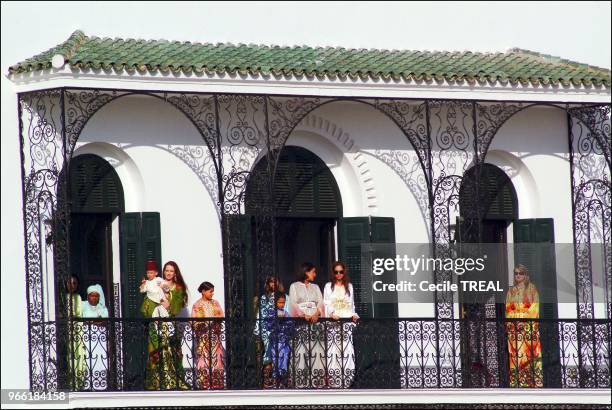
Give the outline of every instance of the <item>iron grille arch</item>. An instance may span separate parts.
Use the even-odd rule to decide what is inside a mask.
[[[239,169],[227,169],[223,161],[222,143],[228,144],[227,135],[221,133],[220,106],[224,98],[234,101],[236,94],[176,93],[170,92],[66,87],[22,93],[18,96],[19,127],[21,142],[22,178],[27,294],[31,369],[30,378],[33,388],[44,389],[54,386],[54,372],[44,360],[50,336],[41,327],[45,317],[41,276],[40,251],[47,245],[36,231],[44,219],[55,217],[67,228],[70,222],[67,210],[56,197],[63,193],[58,188],[60,171],[70,160],[77,140],[86,123],[101,107],[119,97],[134,94],[150,95],[170,103],[185,115],[199,131],[214,162],[214,173],[218,183],[218,204],[221,210],[224,249],[229,249],[225,221],[230,215],[240,213],[246,175]],[[573,143],[571,126],[569,136],[573,191],[583,182],[574,170],[580,170],[578,156],[601,155],[607,167],[595,171],[604,174],[604,181],[609,181],[610,165],[610,148],[609,106],[598,104],[572,104],[517,102],[509,103],[480,100],[453,100],[301,97],[277,95],[245,95],[238,97],[258,104],[265,113],[265,123],[258,142],[274,155],[278,155],[287,138],[301,119],[321,105],[336,101],[354,101],[369,104],[389,117],[403,132],[418,154],[428,186],[432,235],[436,249],[443,250],[448,238],[449,219],[445,217],[443,209],[456,206],[459,184],[449,182],[462,179],[463,173],[447,173],[447,165],[435,176],[431,163],[435,160],[449,161],[435,152],[449,141],[454,144],[467,139],[468,145],[461,148],[478,162],[483,162],[489,145],[501,126],[518,111],[537,105],[553,106],[568,112],[568,123],[579,123],[589,131],[585,137],[596,150],[591,151]],[[448,115],[449,109],[466,119],[471,119],[471,125],[466,130],[439,141],[442,146],[434,146],[436,128],[435,121],[441,125],[454,123],[455,119]],[[57,275],[64,278],[70,270],[68,261],[69,243],[55,243],[53,251],[58,261]],[[438,295],[436,317],[450,317],[452,310],[443,295]],[[231,300],[231,286],[240,281],[227,271],[226,300]],[[587,242],[575,236],[575,246],[589,246]],[[579,317],[589,317],[589,311],[580,307]],[[587,295],[581,305],[588,305],[588,292],[579,292],[578,296]],[[48,198],[49,207],[40,203],[40,198]],[[579,216],[574,209],[574,227]],[[42,158],[40,152],[47,152]]]

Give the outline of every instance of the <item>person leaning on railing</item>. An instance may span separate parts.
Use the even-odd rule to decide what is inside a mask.
[[[263,352],[264,360],[263,364],[264,388],[273,387],[289,387],[289,360],[291,352],[291,341],[294,331],[294,323],[289,319],[290,317],[286,309],[286,295],[282,292],[278,291],[269,296],[273,303],[272,308],[268,309],[262,310],[256,325],[256,334],[265,335],[265,351]]]
[[[263,383],[264,387],[269,387],[272,383],[273,360],[270,342],[270,332],[273,325],[271,319],[277,317],[277,294],[283,295],[283,309],[287,314],[284,316],[289,317],[289,312],[287,300],[288,298],[284,292],[284,287],[281,281],[276,277],[272,276],[268,276],[265,281],[264,292],[259,298],[255,298],[254,304],[256,313],[256,320],[253,334],[258,337],[256,349],[257,356],[260,361],[258,367],[262,369]]]
[[[339,388],[345,388],[350,386],[354,377],[355,369],[354,351],[352,337],[355,324],[350,322],[343,323],[334,322],[328,323],[327,330],[328,336],[327,355],[328,383],[330,387]],[[334,320],[351,318],[354,323],[360,318],[355,309],[353,287],[346,267],[344,263],[337,261],[333,263],[329,282],[325,285],[324,294],[325,316]]]
[[[530,281],[528,269],[524,265],[518,264],[514,270],[514,285],[508,290],[505,307],[506,319],[532,319],[528,321],[510,321],[506,323],[509,357],[510,387],[543,387],[542,370],[542,353],[539,335],[539,328],[537,319],[539,319],[539,295],[535,285]]]
[[[85,389],[92,390],[102,390],[107,387],[108,365],[109,350],[107,344],[108,339],[106,321],[100,320],[109,318],[108,310],[105,304],[104,292],[98,283],[87,288],[87,300],[83,302],[82,317],[91,320],[84,322],[83,330],[84,336],[86,365],[88,370],[85,385]]]
[[[291,285],[289,293],[290,313],[292,317],[302,318],[306,323],[300,324],[296,332],[295,363],[295,387],[324,387],[326,378],[324,373],[325,347],[325,327],[316,321],[323,315],[323,299],[319,286],[314,281],[316,277],[316,268],[312,263],[304,262],[301,267],[298,280]]]

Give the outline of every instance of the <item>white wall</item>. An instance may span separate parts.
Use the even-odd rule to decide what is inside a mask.
[[[492,143],[490,148],[494,154],[508,153],[520,161],[516,163],[521,166],[519,175],[510,175],[519,196],[519,218],[553,218],[555,223],[555,240],[560,243],[572,242],[571,186],[566,114],[562,110],[553,108],[536,106],[525,110],[512,117],[499,131]],[[488,156],[485,162],[489,162]]]
[[[2,312],[12,312],[12,320],[0,320],[2,339],[0,346],[2,354],[2,364],[1,369],[2,389],[29,388],[28,345],[27,330],[28,332],[27,315],[24,247],[20,155],[19,136],[17,114],[17,96],[12,90],[12,84],[2,75],[0,88],[2,92],[2,144],[0,165],[1,169],[1,198],[2,226],[1,233],[2,255],[0,259],[2,287],[0,286],[2,298]]]
[[[572,206],[571,185],[566,115],[564,111],[552,107],[536,106],[527,109],[513,116],[499,131],[492,143],[485,161],[501,167],[511,179],[517,192],[519,207],[519,219],[535,218],[553,218],[555,240],[557,244],[573,244],[572,221]],[[574,288],[575,283],[572,246],[560,246],[556,261],[557,280],[559,287],[563,281],[566,288]],[[559,303],[558,308],[559,318],[576,318],[576,305],[572,303]],[[567,300],[567,296],[560,296],[558,300]]]
[[[118,14],[114,8],[102,3],[58,3],[38,4],[2,2],[2,73],[6,73],[9,65],[47,49],[65,40],[72,30],[85,28],[89,35],[146,38],[164,38],[189,41],[276,43],[296,44],[311,43],[360,47],[429,49],[464,49],[468,43],[481,50],[505,50],[513,45],[541,51],[597,65],[610,67],[610,19],[609,6],[604,3],[580,5],[596,9],[588,15],[600,18],[594,23],[592,19],[576,19],[571,10],[576,5],[556,6],[553,10],[546,4],[538,5],[547,13],[556,13],[552,18],[540,20],[531,26],[506,18],[508,13],[470,8],[461,3],[441,16],[439,5],[418,4],[418,15],[425,17],[405,23],[414,13],[414,4],[405,5],[411,12],[389,12],[388,7],[376,9],[366,4],[348,11],[344,4],[326,6],[326,10],[334,6],[337,12],[321,13],[320,9],[306,4],[296,13],[294,3],[284,6],[255,4],[250,7],[229,5],[217,6],[202,4],[197,12],[187,13],[179,7],[174,8],[162,3],[148,5],[145,13],[140,3],[129,3],[123,6],[127,12]],[[0,79],[2,120],[1,178],[2,216],[1,243],[2,311],[12,313],[11,320],[1,320],[2,388],[27,388],[29,384],[28,374],[27,319],[21,184],[16,96],[11,83],[4,76]],[[437,21],[439,26],[459,25],[461,29],[440,30],[437,36],[419,36],[433,21]],[[196,266],[217,271],[217,266],[204,259]],[[362,30],[365,24],[376,24],[376,30]],[[318,30],[312,31],[312,21],[322,22]],[[337,18],[346,12],[350,18]],[[230,18],[240,23],[227,24]],[[543,31],[542,24],[551,24]],[[500,18],[505,28],[500,30]],[[398,30],[395,36],[388,30]],[[446,34],[450,31],[456,34],[450,37]],[[174,253],[171,248],[164,255]],[[92,405],[87,400],[82,406]],[[192,273],[193,267],[184,267]],[[571,25],[576,30],[566,30]],[[440,17],[446,24],[439,24]]]
[[[200,136],[190,122],[171,106],[151,97],[133,96],[113,101],[94,116],[83,131],[76,154],[90,152],[103,156],[114,166],[123,183],[127,212],[160,211],[161,219],[163,261],[173,259],[179,263],[190,290],[190,305],[199,297],[196,290],[200,282],[207,280],[217,285],[216,297],[224,305],[222,251],[217,209],[210,195],[210,162]],[[337,101],[312,112],[317,119],[299,124],[287,144],[303,146],[321,157],[329,166],[340,187],[345,216],[391,216],[395,218],[397,242],[429,242],[427,219],[418,202],[418,193],[411,192],[410,183],[421,175],[418,167],[408,176],[399,173],[383,159],[384,152],[397,154],[414,167],[415,154],[413,148],[395,124],[382,114],[363,104]],[[571,203],[566,125],[564,113],[548,108],[531,108],[515,116],[502,127],[492,144],[486,161],[499,166],[509,174],[517,190],[520,218],[554,218],[556,242],[572,242]],[[14,154],[11,160],[2,162],[2,195],[15,201],[3,201],[3,217],[2,242],[3,307],[9,306],[21,315],[21,319],[9,324],[2,320],[3,337],[2,354],[13,366],[3,366],[3,383],[3,387],[28,387],[26,316],[21,203],[18,138],[4,138],[3,151],[9,150]],[[399,311],[401,317],[433,317],[433,306],[426,304],[401,304]],[[3,115],[14,119],[16,99],[3,93]],[[3,123],[3,134],[17,135],[16,120]],[[564,317],[575,317],[575,309],[571,306],[559,312]]]
[[[215,296],[224,306],[224,293],[221,236],[216,207],[201,180],[188,163],[171,152],[179,148],[184,152],[186,146],[196,150],[204,149],[200,135],[190,122],[178,111],[168,104],[152,97],[133,96],[119,99],[102,108],[90,121],[85,128],[79,141],[83,145],[76,153],[93,152],[106,157],[115,168],[123,184],[127,212],[160,212],[162,256],[163,263],[169,260],[177,261],[189,289],[189,305],[200,297],[196,289],[202,281],[209,281],[217,287]],[[100,142],[114,145],[121,154],[112,156],[109,148]],[[121,157],[121,162],[114,157]]]

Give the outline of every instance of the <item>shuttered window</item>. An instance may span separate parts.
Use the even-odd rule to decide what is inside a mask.
[[[161,273],[162,266],[161,247],[160,214],[156,212],[145,212],[143,213],[124,213],[120,218],[121,274],[122,298],[122,313],[124,317],[140,317],[139,309],[142,302],[142,295],[138,290],[145,273],[145,265],[148,260],[155,260]]]
[[[69,195],[71,203],[71,211],[75,213],[119,213],[123,211],[124,196],[122,186],[118,176],[112,166],[105,160],[97,155],[89,154],[85,154],[74,157],[69,165],[70,174]]]
[[[465,173],[461,187],[460,194],[460,205],[461,213],[464,218],[477,219],[500,220],[514,220],[518,218],[518,205],[516,193],[513,184],[503,170],[491,164],[483,164],[472,167]]]
[[[273,181],[276,215],[282,217],[303,217],[336,218],[342,215],[342,203],[338,187],[331,172],[324,162],[313,153],[301,147],[285,147],[279,157]],[[266,201],[269,178],[266,178],[267,170],[267,158],[263,158],[256,166],[250,179],[246,194],[246,214],[260,214]]]
[[[339,219],[338,232],[338,245],[339,257],[347,266],[355,292],[354,298],[357,311],[361,317],[393,318],[397,317],[397,303],[375,303],[372,293],[372,277],[364,275],[361,268],[362,260],[362,244],[395,244],[394,218],[384,217],[349,217]],[[387,283],[395,283],[397,279],[395,270],[387,273],[380,279]],[[374,257],[388,258],[395,258],[395,252],[390,250],[388,255],[378,254]]]
[[[362,274],[362,244],[373,244],[378,243],[395,244],[394,218],[376,217],[349,217],[339,219],[338,234],[339,259],[346,264],[353,284],[356,310],[361,317],[373,317],[381,320],[363,322],[355,328],[353,335],[356,368],[353,387],[365,389],[374,388],[399,388],[401,356],[396,322],[383,319],[388,318],[397,318],[397,301],[387,300],[388,303],[376,303],[372,293],[372,277]],[[392,271],[379,278],[385,283],[393,283],[397,281],[396,272]],[[388,254],[377,254],[370,257],[395,257],[395,250],[387,249]],[[379,377],[383,373],[388,377]]]
[[[515,222],[513,227],[514,241],[514,254],[515,264],[524,264],[530,272],[530,279],[538,290],[540,298],[540,319],[544,319],[540,325],[540,339],[542,346],[542,356],[544,383],[544,387],[561,387],[561,372],[559,352],[559,336],[557,324],[554,320],[558,318],[557,305],[557,284],[554,230],[554,221],[550,218],[542,218],[538,219],[522,219]]]
[[[121,275],[122,309],[122,316],[128,318],[135,318],[142,317],[140,310],[144,295],[138,290],[145,273],[146,260],[155,260],[159,269],[162,270],[160,223],[160,214],[156,212],[145,212],[143,213],[125,213],[120,216]],[[147,349],[148,327],[144,322],[124,326],[122,330],[123,340],[124,383],[129,389],[141,391],[144,387],[145,371],[147,360]]]

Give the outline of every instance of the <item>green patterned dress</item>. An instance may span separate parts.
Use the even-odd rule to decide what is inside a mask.
[[[174,322],[155,322],[150,325],[149,330],[148,357],[145,381],[145,390],[165,390],[186,389],[190,388],[185,381],[185,374],[183,366],[183,356],[181,346],[181,328],[180,323]],[[161,306],[155,308],[152,313],[152,318],[176,317],[183,307],[185,291],[175,287],[167,294],[170,305],[168,311]]]
[[[86,374],[85,347],[83,340],[83,322],[75,321],[73,322],[69,321],[68,335],[69,341],[69,345],[67,359],[67,367],[69,370],[69,383],[72,390],[82,390],[84,386],[84,382]],[[71,311],[68,316],[74,319],[79,319],[83,317],[82,312],[82,300],[79,294],[75,293],[67,295],[67,299],[66,310]]]

